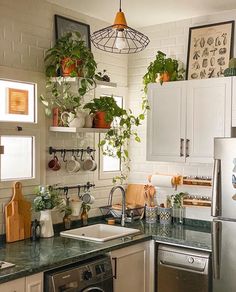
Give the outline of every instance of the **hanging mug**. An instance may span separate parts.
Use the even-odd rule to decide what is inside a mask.
[[[97,168],[97,164],[92,155],[89,156],[91,157],[86,158],[83,162],[83,169],[87,171],[95,171]]]
[[[74,173],[80,170],[80,165],[79,161],[76,160],[75,156],[72,156],[71,159],[68,160],[66,164],[66,170],[70,173]]]
[[[48,166],[51,170],[56,171],[58,171],[61,167],[60,163],[56,155],[55,155],[53,159],[52,159],[48,162]]]

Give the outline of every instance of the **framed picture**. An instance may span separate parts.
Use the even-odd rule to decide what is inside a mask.
[[[9,114],[17,114],[28,115],[29,110],[28,109],[28,92],[29,91],[20,89],[12,88],[8,88],[9,98],[9,111],[8,109]]]
[[[224,70],[228,68],[229,60],[232,56],[233,48],[234,21],[225,22],[201,26],[195,27],[190,27],[189,32],[188,51],[187,60],[186,79],[201,79],[217,77],[223,76]]]
[[[87,24],[76,21],[62,16],[56,15],[55,16],[55,27],[56,39],[57,39],[69,32],[78,32],[81,34],[81,38],[82,38],[89,49],[91,49],[90,34],[90,26]]]

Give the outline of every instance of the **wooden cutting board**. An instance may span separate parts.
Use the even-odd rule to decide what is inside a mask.
[[[6,242],[12,242],[25,239],[30,237],[31,225],[31,203],[24,199],[22,192],[22,184],[19,182],[15,182],[13,186],[13,195],[11,200],[5,207],[5,211],[6,233]]]
[[[145,185],[143,184],[128,184],[128,186],[126,192],[126,204],[131,205],[139,205],[144,206],[145,204],[144,189]]]

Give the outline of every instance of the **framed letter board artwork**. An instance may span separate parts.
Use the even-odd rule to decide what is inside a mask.
[[[233,48],[234,21],[225,22],[201,26],[195,27],[190,27],[189,32],[188,51],[187,62],[186,79],[203,79],[223,76],[225,68],[228,68],[229,60],[232,56]]]
[[[64,35],[69,32],[79,32],[81,35],[82,41],[83,39],[85,43],[89,49],[91,49],[90,34],[90,26],[87,24],[63,17],[64,16],[55,15],[55,25],[56,39],[58,39]]]

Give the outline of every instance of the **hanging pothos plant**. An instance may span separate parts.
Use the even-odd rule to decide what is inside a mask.
[[[128,148],[131,139],[133,139],[137,142],[141,141],[139,135],[138,137],[137,128],[145,118],[145,113],[148,108],[147,101],[143,99],[142,111],[139,115],[135,116],[130,109],[124,109],[118,106],[115,100],[112,96],[103,96],[99,98],[95,98],[84,106],[85,109],[89,109],[92,114],[96,113],[98,111],[102,111],[106,113],[105,117],[107,120],[107,122],[112,122],[111,126],[106,133],[103,139],[100,141],[99,146],[101,147],[103,154],[112,157],[121,159],[121,164],[122,166],[120,175],[113,177],[113,183],[119,182],[124,183],[127,178],[130,168],[129,166],[130,160]]]

